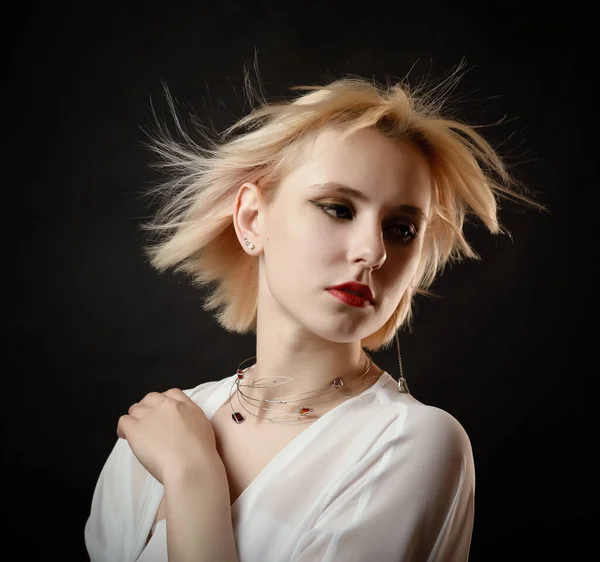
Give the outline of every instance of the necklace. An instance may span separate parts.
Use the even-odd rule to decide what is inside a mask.
[[[251,415],[258,417],[247,409],[242,403],[242,398],[246,403],[257,402],[263,402],[285,404],[292,402],[301,402],[305,399],[299,397],[315,392],[324,391],[311,397],[310,399],[319,397],[338,392],[343,388],[348,388],[364,378],[372,366],[372,358],[367,352],[363,350],[368,359],[367,369],[357,378],[346,385],[341,377],[336,378],[326,387],[305,393],[262,400],[248,396],[241,391],[239,387],[260,388],[271,387],[289,383],[295,379],[284,376],[271,379],[271,382],[261,382],[267,379],[259,379],[249,384],[240,384],[256,366],[256,363],[250,367],[244,369],[240,368],[245,362],[255,358],[256,356],[244,360],[237,369],[237,374],[230,391],[230,396],[235,384],[240,405]],[[307,415],[314,411],[310,405],[305,405],[294,411],[268,408],[257,405],[253,405],[263,411],[287,412],[287,416],[283,416],[267,418],[268,422],[293,425],[314,422],[318,417]],[[245,417],[239,412],[235,411],[230,401],[232,412],[232,419],[239,424],[245,422]],[[335,397],[328,400],[322,400],[316,403],[330,402],[337,399]]]

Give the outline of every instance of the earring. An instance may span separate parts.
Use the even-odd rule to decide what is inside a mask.
[[[254,249],[255,246],[250,242],[248,240],[246,237],[244,237],[245,245],[251,249],[251,250]]]
[[[399,337],[396,331],[395,338],[397,347],[399,367],[400,371],[400,376],[398,381],[397,388],[399,393],[405,393],[410,394],[408,387],[407,382],[404,376],[401,359],[400,350]]]

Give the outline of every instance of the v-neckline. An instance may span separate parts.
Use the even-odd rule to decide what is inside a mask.
[[[297,448],[299,453],[312,439],[324,423],[344,409],[351,403],[364,395],[374,392],[392,377],[384,369],[375,383],[359,394],[350,398],[323,414],[308,427],[290,440],[283,448],[279,450],[246,487],[231,505],[232,514],[238,511],[241,500],[250,494],[255,487],[263,480],[277,469],[292,448]],[[230,384],[225,384],[212,396],[209,413],[204,413],[210,421],[218,410],[229,400],[232,388]],[[228,383],[232,382],[238,373],[226,379]]]

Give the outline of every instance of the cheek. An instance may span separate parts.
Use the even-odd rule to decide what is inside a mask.
[[[321,270],[321,277],[326,276],[328,266],[333,262],[336,245],[333,239],[334,230],[324,221],[316,220],[317,217],[311,216],[311,210],[282,211],[274,214],[268,225],[268,245],[266,249],[266,264],[272,279],[282,280],[287,286],[301,286],[311,278],[315,281],[314,277]],[[295,217],[291,221],[290,216]]]
[[[306,276],[311,267],[313,274],[323,271],[322,275],[326,275],[329,267],[333,264],[336,259],[336,250],[339,246],[329,232],[317,228],[313,229],[308,228],[300,232],[296,233],[292,247],[295,249],[293,253],[295,261]]]
[[[410,259],[405,263],[403,270],[400,275],[400,281],[399,281],[401,285],[400,292],[403,295],[409,285],[414,284],[415,276],[418,270],[420,262],[421,256],[420,250],[412,254]]]
[[[286,231],[288,247],[292,256],[303,267],[315,264],[321,265],[334,255],[337,247],[336,239],[341,235],[340,231],[335,229],[332,224],[317,215],[317,211],[307,205],[304,209],[294,215],[296,219],[287,223],[283,227]]]
[[[416,248],[412,251],[407,249],[405,254],[398,253],[392,262],[392,249],[388,255],[388,260],[389,268],[382,272],[385,279],[383,283],[390,291],[391,296],[397,294],[400,296],[404,293],[408,286],[413,280],[419,266],[421,255],[419,249]]]

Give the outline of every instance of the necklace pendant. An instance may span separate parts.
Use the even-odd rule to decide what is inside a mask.
[[[405,393],[410,394],[406,380],[404,377],[400,377],[398,381],[398,385],[397,385],[399,394],[400,393]]]
[[[339,389],[340,387],[341,389],[344,385],[343,380],[339,377],[332,381],[331,386],[332,386]]]
[[[300,416],[303,416],[313,411],[313,409],[311,408],[306,407],[302,407],[299,412]],[[300,419],[299,417],[298,419]]]
[[[232,415],[232,419],[237,423],[239,424],[244,422],[245,420],[245,419],[242,414],[238,412],[234,412]]]

